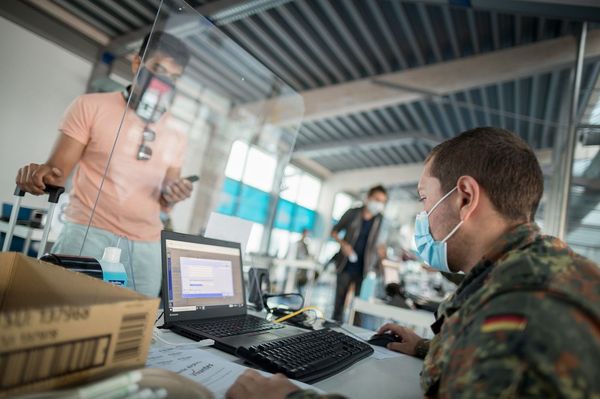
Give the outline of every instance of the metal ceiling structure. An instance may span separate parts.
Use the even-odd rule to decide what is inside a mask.
[[[311,90],[488,53],[572,35],[576,32],[578,22],[562,19],[539,17],[417,1],[305,0],[295,1],[273,0],[236,1],[218,0],[190,0],[189,4],[205,14],[225,33],[300,93]],[[296,146],[298,153],[306,153],[316,143],[333,148],[340,141],[373,139],[380,144],[368,146],[347,146],[340,151],[310,155],[311,159],[332,172],[351,169],[421,162],[434,144],[434,140],[397,140],[392,135],[416,132],[442,140],[468,128],[484,125],[502,126],[517,132],[536,149],[552,148],[559,124],[560,107],[568,95],[570,65],[557,65],[532,75],[493,83],[414,102],[306,122],[302,126]],[[111,43],[133,42],[152,22],[161,0],[49,0],[110,38]],[[224,56],[215,58],[201,56],[210,53],[210,45],[221,45],[216,41],[201,42],[190,37],[188,43],[196,57],[193,67],[210,88],[238,103],[250,102],[263,97],[270,89],[250,67],[233,61],[236,49],[219,53]],[[594,60],[586,64],[583,82],[582,104],[586,104],[600,71],[600,63]],[[246,78],[247,85],[231,83],[243,73]],[[31,1],[34,6],[41,2]]]

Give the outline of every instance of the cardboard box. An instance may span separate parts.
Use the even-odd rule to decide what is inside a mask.
[[[100,280],[16,253],[0,253],[0,398],[27,392],[53,389],[78,382],[100,374],[144,365],[152,336],[153,323],[160,299],[147,297],[130,290],[111,285]]]

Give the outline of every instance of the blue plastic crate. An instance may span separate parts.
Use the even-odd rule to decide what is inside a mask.
[[[31,217],[32,212],[37,208],[20,207],[17,219],[20,220],[29,220]],[[2,206],[2,218],[4,218],[8,219],[10,216],[12,209],[13,204],[11,203],[3,203]]]

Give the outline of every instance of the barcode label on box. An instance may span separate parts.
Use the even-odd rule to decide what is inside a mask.
[[[118,336],[113,360],[115,363],[138,358],[142,345],[147,316],[146,312],[145,313],[131,314],[123,316]]]
[[[0,353],[0,389],[4,389],[37,382],[105,365],[110,344],[110,337],[109,335],[59,343],[10,352]]]

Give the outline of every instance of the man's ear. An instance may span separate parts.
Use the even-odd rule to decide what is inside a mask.
[[[135,76],[141,64],[141,58],[137,53],[136,56],[135,54],[131,63],[132,73],[135,78]]]
[[[481,192],[481,188],[477,181],[472,176],[462,176],[457,180],[458,201],[460,201],[460,220],[464,221],[468,219],[478,206],[479,204]]]

